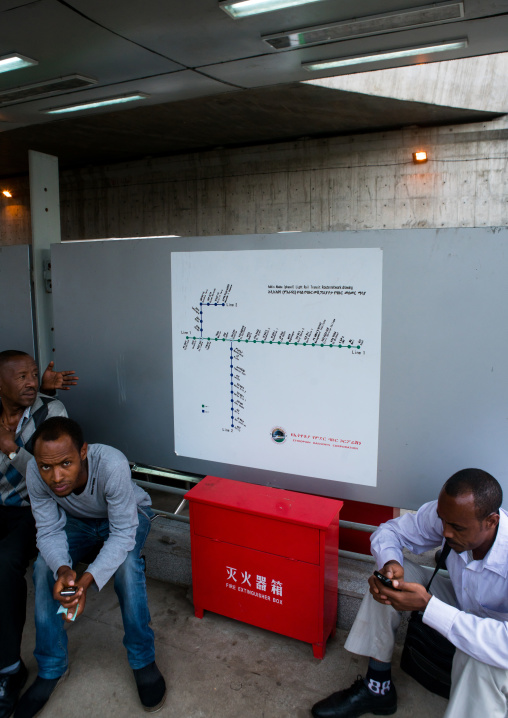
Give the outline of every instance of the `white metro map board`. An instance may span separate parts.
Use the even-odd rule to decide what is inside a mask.
[[[176,455],[286,473],[371,486],[376,486],[379,412],[382,279],[382,250],[377,248],[354,249],[313,249],[173,252],[171,262],[175,447]]]

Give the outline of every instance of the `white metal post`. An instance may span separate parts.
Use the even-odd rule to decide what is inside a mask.
[[[30,195],[32,233],[35,322],[37,332],[38,360],[41,373],[53,357],[54,348],[53,315],[50,272],[51,268],[50,245],[61,241],[58,161],[57,157],[30,150],[29,155]]]

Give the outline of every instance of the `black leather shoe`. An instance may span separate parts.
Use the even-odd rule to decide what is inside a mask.
[[[7,675],[0,674],[0,718],[8,718],[12,713],[17,702],[20,693],[27,679],[28,672],[22,660],[20,666],[16,673]]]
[[[150,712],[156,712],[163,706],[166,696],[166,686],[165,681],[155,662],[152,663],[140,669],[134,669],[133,671],[140,699],[145,711]]]
[[[395,688],[392,682],[389,692],[383,696],[376,696],[369,691],[362,677],[358,676],[354,684],[347,689],[334,693],[327,698],[320,701],[313,706],[311,711],[314,718],[357,718],[366,713],[371,713],[375,715],[390,715],[395,713],[397,709],[397,698]]]
[[[63,675],[55,679],[43,679],[39,675],[23,695],[19,701],[14,714],[14,718],[33,718],[42,710],[57,687],[68,675],[69,669]]]

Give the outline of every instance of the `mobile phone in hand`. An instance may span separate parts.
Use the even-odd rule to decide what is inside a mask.
[[[61,597],[67,597],[74,596],[76,593],[78,589],[77,587],[64,587],[60,593]]]
[[[392,585],[392,580],[388,578],[379,572],[380,571],[375,570],[373,573],[376,578],[381,581],[382,584],[387,587],[393,590],[401,590],[396,588]]]

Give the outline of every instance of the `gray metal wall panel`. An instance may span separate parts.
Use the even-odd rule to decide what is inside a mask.
[[[8,349],[19,349],[35,357],[34,334],[32,312],[30,246],[26,245],[0,247],[0,351]]]
[[[211,237],[177,239],[163,238],[97,242],[63,243],[52,248],[55,323],[58,365],[77,369],[81,378],[80,386],[64,399],[71,415],[84,424],[89,440],[114,444],[135,461],[344,498],[412,508],[435,497],[445,479],[460,468],[474,465],[492,472],[508,490],[508,471],[506,429],[508,422],[508,375],[505,368],[508,351],[508,331],[505,317],[508,300],[508,229],[398,230]],[[381,247],[383,251],[383,311],[378,486],[374,488],[218,464],[173,455],[170,262],[171,252],[182,251],[292,248],[296,247]]]

